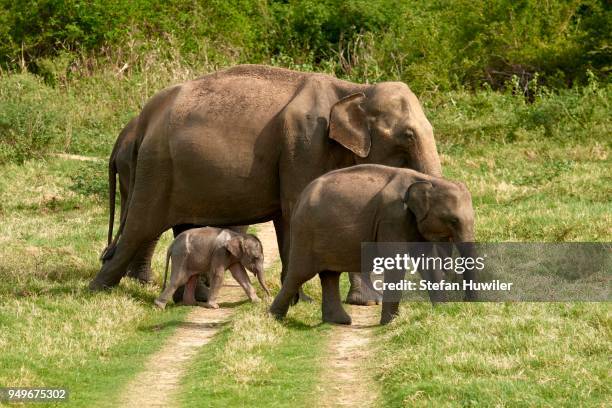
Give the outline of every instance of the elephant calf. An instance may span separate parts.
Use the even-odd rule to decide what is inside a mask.
[[[198,275],[202,274],[207,288],[205,307],[218,309],[217,299],[219,291],[223,284],[224,272],[229,268],[233,276],[253,302],[259,300],[247,274],[245,268],[249,270],[255,274],[265,292],[269,296],[269,291],[265,284],[263,264],[263,250],[261,242],[254,235],[238,233],[233,230],[208,227],[187,230],[176,237],[168,249],[167,254],[164,281],[164,290],[154,302],[162,310],[179,286],[186,285],[183,294],[183,303],[187,305],[196,305],[195,290]],[[166,280],[170,258],[172,258],[172,270],[169,284],[166,288]]]
[[[339,276],[342,271],[357,272],[361,270],[361,242],[440,242],[469,243],[457,246],[462,256],[473,256],[474,216],[470,193],[464,185],[410,170],[377,165],[358,165],[323,175],[308,185],[302,193],[294,208],[291,221],[291,247],[286,278],[270,309],[271,313],[278,318],[284,317],[292,300],[302,284],[318,274],[322,285],[322,312],[324,321],[341,324],[351,324],[351,318],[342,308],[339,289]],[[387,323],[396,315],[399,301],[390,301],[389,294],[384,292],[381,323]],[[464,280],[473,279],[473,271],[465,271]],[[392,273],[385,273],[385,280],[397,280]]]

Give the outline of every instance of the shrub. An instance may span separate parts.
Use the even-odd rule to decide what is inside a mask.
[[[497,89],[504,87],[515,75],[524,89],[536,78],[550,87],[560,88],[586,83],[588,69],[602,79],[609,75],[612,64],[612,6],[608,0],[555,0],[544,2],[537,0],[440,0],[424,1],[374,0],[270,1],[260,0],[159,1],[147,0],[55,0],[22,1],[0,0],[0,65],[13,67],[23,62],[31,71],[43,74],[52,80],[58,68],[70,67],[66,53],[125,57],[121,50],[138,53],[144,60],[150,47],[157,48],[161,44],[172,54],[176,50],[189,61],[206,60],[217,64],[274,62],[282,65],[312,67],[317,70],[333,71],[336,75],[356,80],[401,79],[411,84],[417,91],[458,89],[462,87],[479,88],[484,82]],[[52,63],[54,57],[63,53],[61,64]]]
[[[106,162],[84,162],[79,167],[77,171],[69,175],[72,182],[69,189],[79,194],[90,198],[105,199],[108,197],[108,168]]]
[[[12,161],[20,163],[29,158],[42,155],[54,140],[58,138],[61,133],[59,125],[61,121],[61,101],[62,97],[58,91],[45,85],[39,78],[31,74],[15,74],[0,77],[0,163]]]

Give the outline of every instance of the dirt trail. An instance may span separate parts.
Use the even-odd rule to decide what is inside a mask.
[[[228,304],[247,299],[241,287],[226,273],[226,278],[220,294],[219,309],[213,310],[195,306],[183,322],[160,350],[149,358],[142,370],[126,387],[120,398],[119,405],[125,407],[167,407],[175,405],[175,394],[189,362],[196,354],[200,348],[209,342],[222,326],[228,322],[233,312]],[[264,267],[268,269],[278,258],[278,252],[273,224],[270,222],[258,225],[258,236],[262,242],[264,249]]]
[[[351,316],[353,324],[349,326],[334,326],[328,348],[328,352],[322,385],[323,396],[320,400],[320,407],[365,407],[374,406],[378,393],[375,381],[367,370],[368,359],[372,357],[371,352],[372,346],[373,328],[378,325],[381,307],[368,306],[370,307],[344,305]]]
[[[96,157],[87,156],[71,154],[59,153],[52,153],[51,156],[69,160],[86,161],[96,162],[100,162],[107,161],[107,159],[100,158]]]

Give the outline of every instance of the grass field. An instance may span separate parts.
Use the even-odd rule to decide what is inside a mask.
[[[120,128],[142,100],[172,78],[161,75],[138,95],[136,78],[113,82],[103,76],[78,81],[65,88],[50,88],[27,74],[0,76],[4,120],[12,126],[49,136],[46,144],[25,154],[14,145],[4,144],[4,157],[22,157],[0,166],[0,386],[65,386],[71,390],[71,406],[111,406],[123,386],[139,370],[145,358],[159,348],[189,308],[171,306],[163,314],[151,307],[159,285],[142,286],[128,280],[109,293],[90,294],[85,285],[99,268],[98,256],[106,241],[106,157]],[[435,128],[446,177],[466,182],[472,192],[477,216],[477,238],[482,241],[612,241],[612,183],[610,102],[611,87],[593,83],[591,88],[541,96],[532,105],[510,94],[461,92],[422,96],[426,110]],[[380,401],[393,406],[605,406],[611,395],[612,310],[609,304],[451,304],[433,309],[427,304],[404,304],[400,318],[389,326],[377,329],[370,365],[381,390]],[[234,319],[197,357],[182,385],[182,406],[248,403],[268,406],[309,405],[323,386],[318,379],[330,326],[319,324],[320,309],[316,303],[292,309],[287,324],[269,320],[264,305],[241,305]],[[79,162],[46,155],[47,151],[79,153],[104,159],[98,162]],[[166,234],[159,245],[153,267],[160,277],[163,251],[171,239]],[[21,108],[32,105],[33,122]],[[317,280],[307,289],[317,297]],[[191,74],[180,71],[173,78]]]

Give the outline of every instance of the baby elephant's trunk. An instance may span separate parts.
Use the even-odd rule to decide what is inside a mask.
[[[270,296],[270,292],[265,283],[264,269],[262,268],[258,268],[256,272],[256,275],[259,282],[261,286],[265,292],[267,296]]]

